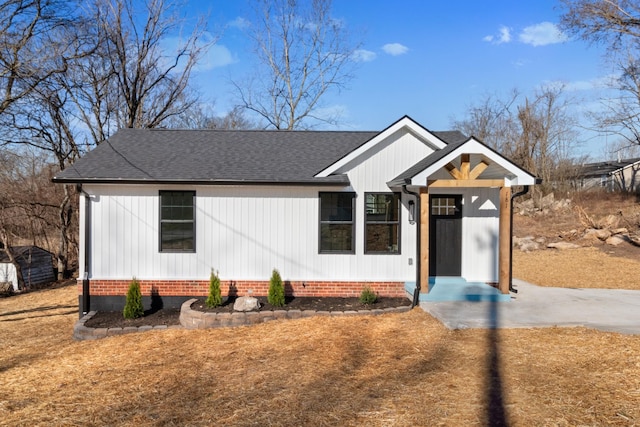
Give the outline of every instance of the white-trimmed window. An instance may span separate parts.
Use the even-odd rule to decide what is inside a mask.
[[[160,229],[159,248],[161,252],[195,252],[195,191],[160,191]]]
[[[320,214],[319,235],[319,253],[354,253],[355,249],[354,241],[355,233],[355,193],[349,192],[321,192],[319,195]]]
[[[400,193],[365,193],[365,253],[370,254],[400,254]]]

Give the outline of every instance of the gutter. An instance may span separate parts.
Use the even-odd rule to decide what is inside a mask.
[[[405,179],[405,182],[402,186],[402,190],[404,194],[411,195],[416,198],[416,206],[414,219],[416,226],[417,245],[416,252],[416,285],[413,296],[411,308],[413,309],[419,302],[419,296],[421,288],[420,278],[421,264],[420,223],[421,211],[419,194],[415,192],[407,190],[407,185],[410,184],[410,179]]]
[[[85,226],[84,259],[84,273],[82,281],[83,296],[82,299],[82,316],[86,315],[90,310],[90,293],[89,266],[90,244],[91,216],[90,195],[82,189],[82,184],[77,184],[76,189],[79,193],[83,194],[85,198]]]

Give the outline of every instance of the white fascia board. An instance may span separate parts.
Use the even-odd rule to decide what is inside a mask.
[[[327,177],[339,170],[350,162],[365,154],[392,134],[404,128],[406,128],[414,134],[426,142],[435,149],[443,149],[447,144],[411,119],[405,116],[378,134],[367,142],[318,173],[314,177],[318,178]]]
[[[484,156],[492,162],[507,170],[514,177],[505,177],[505,181],[506,185],[534,185],[536,180],[535,177],[511,162],[486,146],[471,138],[459,147],[418,174],[411,178],[411,185],[424,185],[429,177],[446,165],[454,160],[461,154],[478,154]]]
[[[625,170],[626,169],[631,168],[640,164],[640,160],[636,162],[632,163],[625,166],[621,168],[619,168],[609,173],[609,175],[612,175]]]

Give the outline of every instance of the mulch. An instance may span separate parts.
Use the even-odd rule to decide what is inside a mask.
[[[268,303],[266,297],[257,297],[260,303],[260,311],[283,310],[345,311],[355,311],[391,308],[411,305],[411,301],[406,298],[379,298],[375,303],[367,305],[360,302],[359,298],[311,297],[287,297],[283,307],[275,307]],[[107,328],[170,325],[179,325],[180,309],[162,309],[158,310],[147,310],[143,317],[135,319],[124,319],[121,312],[98,312],[86,322],[85,326],[93,328]],[[236,297],[229,297],[221,306],[214,308],[208,308],[205,303],[205,298],[201,299],[192,304],[192,309],[205,312],[230,313],[234,311],[233,307]]]

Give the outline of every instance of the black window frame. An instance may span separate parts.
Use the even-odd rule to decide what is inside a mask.
[[[158,248],[161,253],[196,253],[196,191],[190,190],[159,190],[159,211]],[[180,193],[184,195],[190,194],[192,199],[192,216],[191,220],[164,218],[163,217],[163,196],[170,193]],[[167,248],[163,248],[163,224],[187,224],[189,223],[193,224],[191,228],[193,247],[185,249]],[[188,205],[184,204],[183,207]]]
[[[401,255],[401,219],[402,211],[401,207],[402,203],[402,196],[400,192],[366,192],[364,200],[364,253],[368,255]],[[368,247],[368,225],[397,225],[397,231],[396,237],[397,241],[397,247],[396,251],[380,251],[370,250]],[[369,220],[368,215],[369,208],[368,205],[368,200],[369,196],[392,196],[397,198],[397,203],[396,207],[397,211],[397,219],[390,221],[379,221]]]
[[[355,192],[331,192],[328,191],[324,192],[319,192],[318,201],[318,254],[355,254],[356,248],[356,202],[357,196]],[[344,225],[346,224],[351,224],[351,249],[347,250],[341,250],[323,249],[323,243],[322,234],[323,225]],[[351,221],[339,220],[333,220],[323,219],[323,195],[330,195],[351,196]],[[335,209],[339,209],[340,207],[336,205]]]

